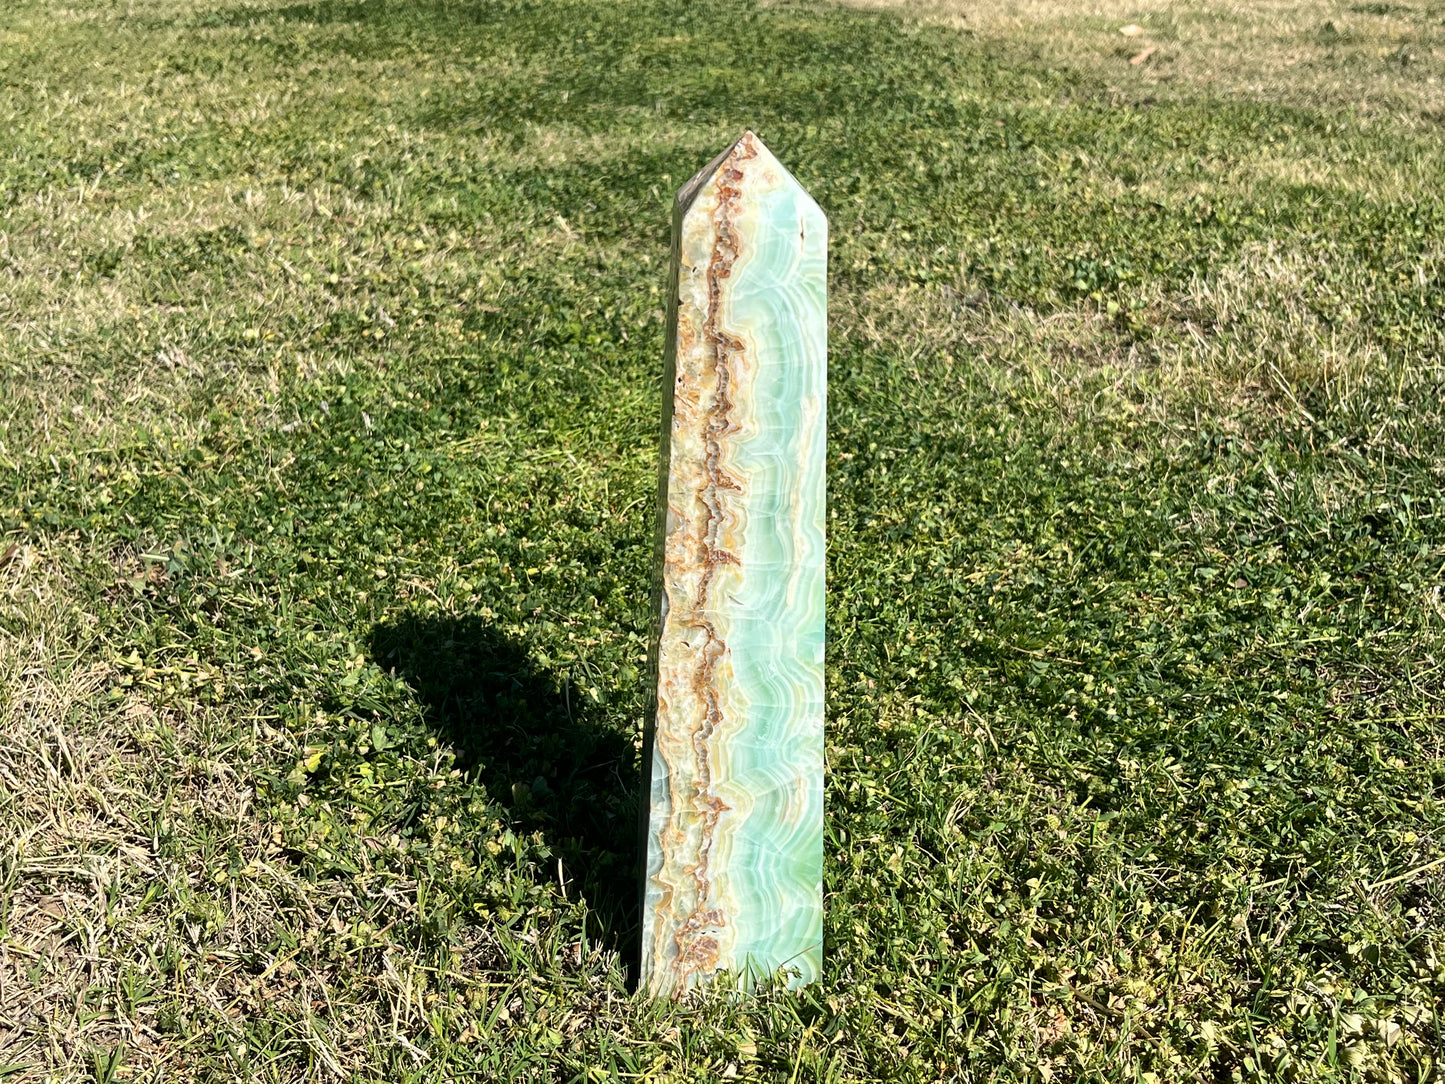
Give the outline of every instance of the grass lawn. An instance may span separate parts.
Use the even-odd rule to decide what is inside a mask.
[[[1445,1049],[1445,282],[1445,4],[1438,0],[1071,7],[1055,0],[837,7],[714,0],[6,0],[0,22],[0,1081],[1194,1081],[1433,1079]],[[832,238],[826,981],[802,991],[655,1004],[628,994],[625,966],[636,945],[635,824],[670,193],[746,126],[756,130],[830,214]]]

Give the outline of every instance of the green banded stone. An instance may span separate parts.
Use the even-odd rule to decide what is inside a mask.
[[[823,710],[827,218],[754,134],[748,132],[679,191],[674,211],[673,272],[666,361],[652,661],[656,700],[645,738],[646,790],[641,981],[654,994],[680,994],[726,970],[745,986],[784,967],[794,984],[819,977],[822,957]]]

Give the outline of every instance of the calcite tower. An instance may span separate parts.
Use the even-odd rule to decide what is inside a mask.
[[[666,353],[652,659],[656,701],[645,736],[644,876],[641,982],[651,992],[676,996],[724,971],[746,986],[783,968],[795,984],[819,977],[822,953],[823,710],[826,382],[826,216],[754,134],[748,132],[677,192],[673,226],[673,274]]]

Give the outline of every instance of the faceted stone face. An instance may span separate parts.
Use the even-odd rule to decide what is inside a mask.
[[[645,745],[647,795],[641,977],[648,990],[676,995],[725,970],[747,984],[784,966],[795,984],[817,978],[821,969],[822,915],[824,541],[826,389],[826,218],[751,131],[678,191],[674,219],[674,274],[665,385],[653,650],[656,702]]]

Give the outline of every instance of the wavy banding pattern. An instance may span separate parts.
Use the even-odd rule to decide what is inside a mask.
[[[679,994],[720,971],[736,972],[744,983],[786,966],[794,983],[812,980],[821,970],[825,407],[826,403],[826,221],[822,212],[750,131],[679,191],[674,216],[674,285],[669,323],[652,660],[657,700],[646,738],[649,804],[645,812],[642,981],[654,993]]]

